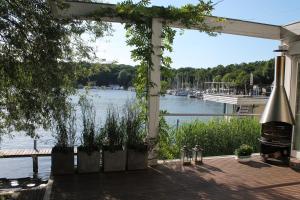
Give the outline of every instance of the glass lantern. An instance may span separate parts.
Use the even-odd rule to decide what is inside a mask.
[[[185,146],[183,146],[181,150],[181,159],[182,165],[191,165],[192,158],[191,151]]]
[[[193,149],[193,163],[196,165],[202,164],[203,162],[202,155],[203,157],[203,149],[198,145],[196,145]]]

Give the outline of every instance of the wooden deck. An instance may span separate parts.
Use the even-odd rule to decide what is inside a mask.
[[[51,151],[53,150],[49,148],[45,148],[43,149],[23,149],[5,150],[0,150],[0,159],[3,158],[14,158],[31,157],[32,159],[33,165],[33,172],[36,174],[38,171],[38,157],[44,157],[51,156]],[[77,148],[74,148],[74,155],[77,155]]]
[[[0,150],[0,158],[9,158],[26,157],[31,157],[35,156],[40,157],[44,157],[51,156],[51,153],[52,149],[48,148],[43,148],[45,149],[40,149],[36,150],[32,149],[24,149],[6,150]],[[74,151],[75,155],[77,153],[77,149],[75,147]]]
[[[36,156],[41,157],[50,156],[51,154],[51,150],[53,149],[41,149],[37,150],[31,149],[17,149],[15,150],[0,150],[0,158],[8,158],[25,157],[29,157]]]
[[[274,199],[283,200],[300,199],[300,173],[295,171],[288,167],[270,165],[260,161],[259,157],[255,157],[251,162],[244,164],[239,163],[233,158],[222,158],[204,159],[204,164],[200,166],[189,166],[181,167],[180,162],[170,162],[162,164],[144,171],[133,171],[110,173],[82,174],[78,174],[54,177],[53,181],[51,197],[52,200],[84,200],[88,199],[95,200],[196,200],[200,199],[217,200],[244,200],[263,199],[267,200]]]

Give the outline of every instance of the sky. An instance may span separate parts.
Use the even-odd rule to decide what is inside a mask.
[[[220,64],[224,65],[261,60],[267,60],[272,58],[277,55],[272,51],[278,48],[281,42],[272,40],[226,34],[220,34],[216,37],[212,37],[195,30],[185,30],[183,35],[177,34],[174,41],[174,51],[170,55],[173,61],[172,67],[175,68],[185,67],[204,68],[216,66]],[[213,0],[214,3],[219,2],[215,7],[212,14],[216,16],[266,23],[278,25],[284,25],[293,22],[300,21],[300,0],[220,0]],[[96,55],[101,59],[106,59],[106,62],[115,61],[121,64],[128,64],[133,65],[137,64],[130,57],[130,47],[126,46],[125,30],[121,24],[114,23],[113,26],[114,31],[112,36],[100,39],[94,44],[96,48]],[[163,6],[171,5],[176,6],[181,6],[189,3],[196,4],[198,0],[152,0],[152,5]],[[120,0],[106,0],[105,3],[114,3],[121,2]]]

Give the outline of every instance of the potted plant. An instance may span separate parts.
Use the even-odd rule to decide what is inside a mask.
[[[115,108],[111,106],[110,106],[107,111],[107,117],[104,125],[102,129],[101,130],[101,137],[105,139],[102,142],[102,151],[103,153],[102,158],[103,168],[104,172],[115,171],[124,171],[126,168],[126,152],[124,148],[124,132],[121,127],[120,125],[120,121],[119,116]]]
[[[53,125],[55,132],[54,137],[56,140],[56,145],[52,148],[51,157],[51,169],[53,175],[68,174],[74,173],[74,147],[76,131],[76,126],[75,122],[76,120],[76,116],[74,111],[75,110],[71,109],[67,111],[60,111],[54,115]]]
[[[241,145],[237,150],[236,148],[236,153],[238,161],[241,162],[249,162],[251,159],[251,155],[253,152],[253,148],[251,146],[245,144]]]
[[[88,173],[99,172],[100,170],[100,150],[98,145],[96,144],[95,137],[96,130],[95,129],[95,112],[94,107],[90,101],[85,97],[87,96],[81,96],[79,102],[80,107],[81,109],[83,128],[81,136],[81,145],[76,149],[78,149],[77,156],[77,171],[80,173]]]
[[[145,142],[145,138],[146,134],[145,134],[141,112],[140,110],[133,101],[128,101],[125,105],[123,110],[123,114],[122,121],[121,123],[127,139],[127,169],[129,170],[133,170],[146,169],[148,166],[148,146]]]

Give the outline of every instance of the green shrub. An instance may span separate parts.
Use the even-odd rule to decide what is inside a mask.
[[[158,145],[159,147],[158,154],[160,159],[172,159],[180,157],[180,150],[176,144],[175,137],[175,129],[171,129],[170,127],[163,116],[160,117],[159,126],[159,141]]]
[[[243,144],[247,144],[251,146],[255,152],[257,151],[258,143],[258,139],[260,135],[260,124],[256,118],[239,118],[223,119],[221,120],[215,119],[208,122],[195,121],[181,125],[178,130],[170,129],[166,132],[160,134],[160,142],[159,140],[160,153],[159,155],[161,159],[165,159],[180,158],[180,150],[185,144],[188,148],[192,148],[197,144],[204,149],[203,156],[231,155],[235,153],[235,149],[239,148]]]
[[[253,147],[250,146],[245,144],[242,144],[237,150],[236,148],[235,154],[238,156],[250,156],[253,152]]]

